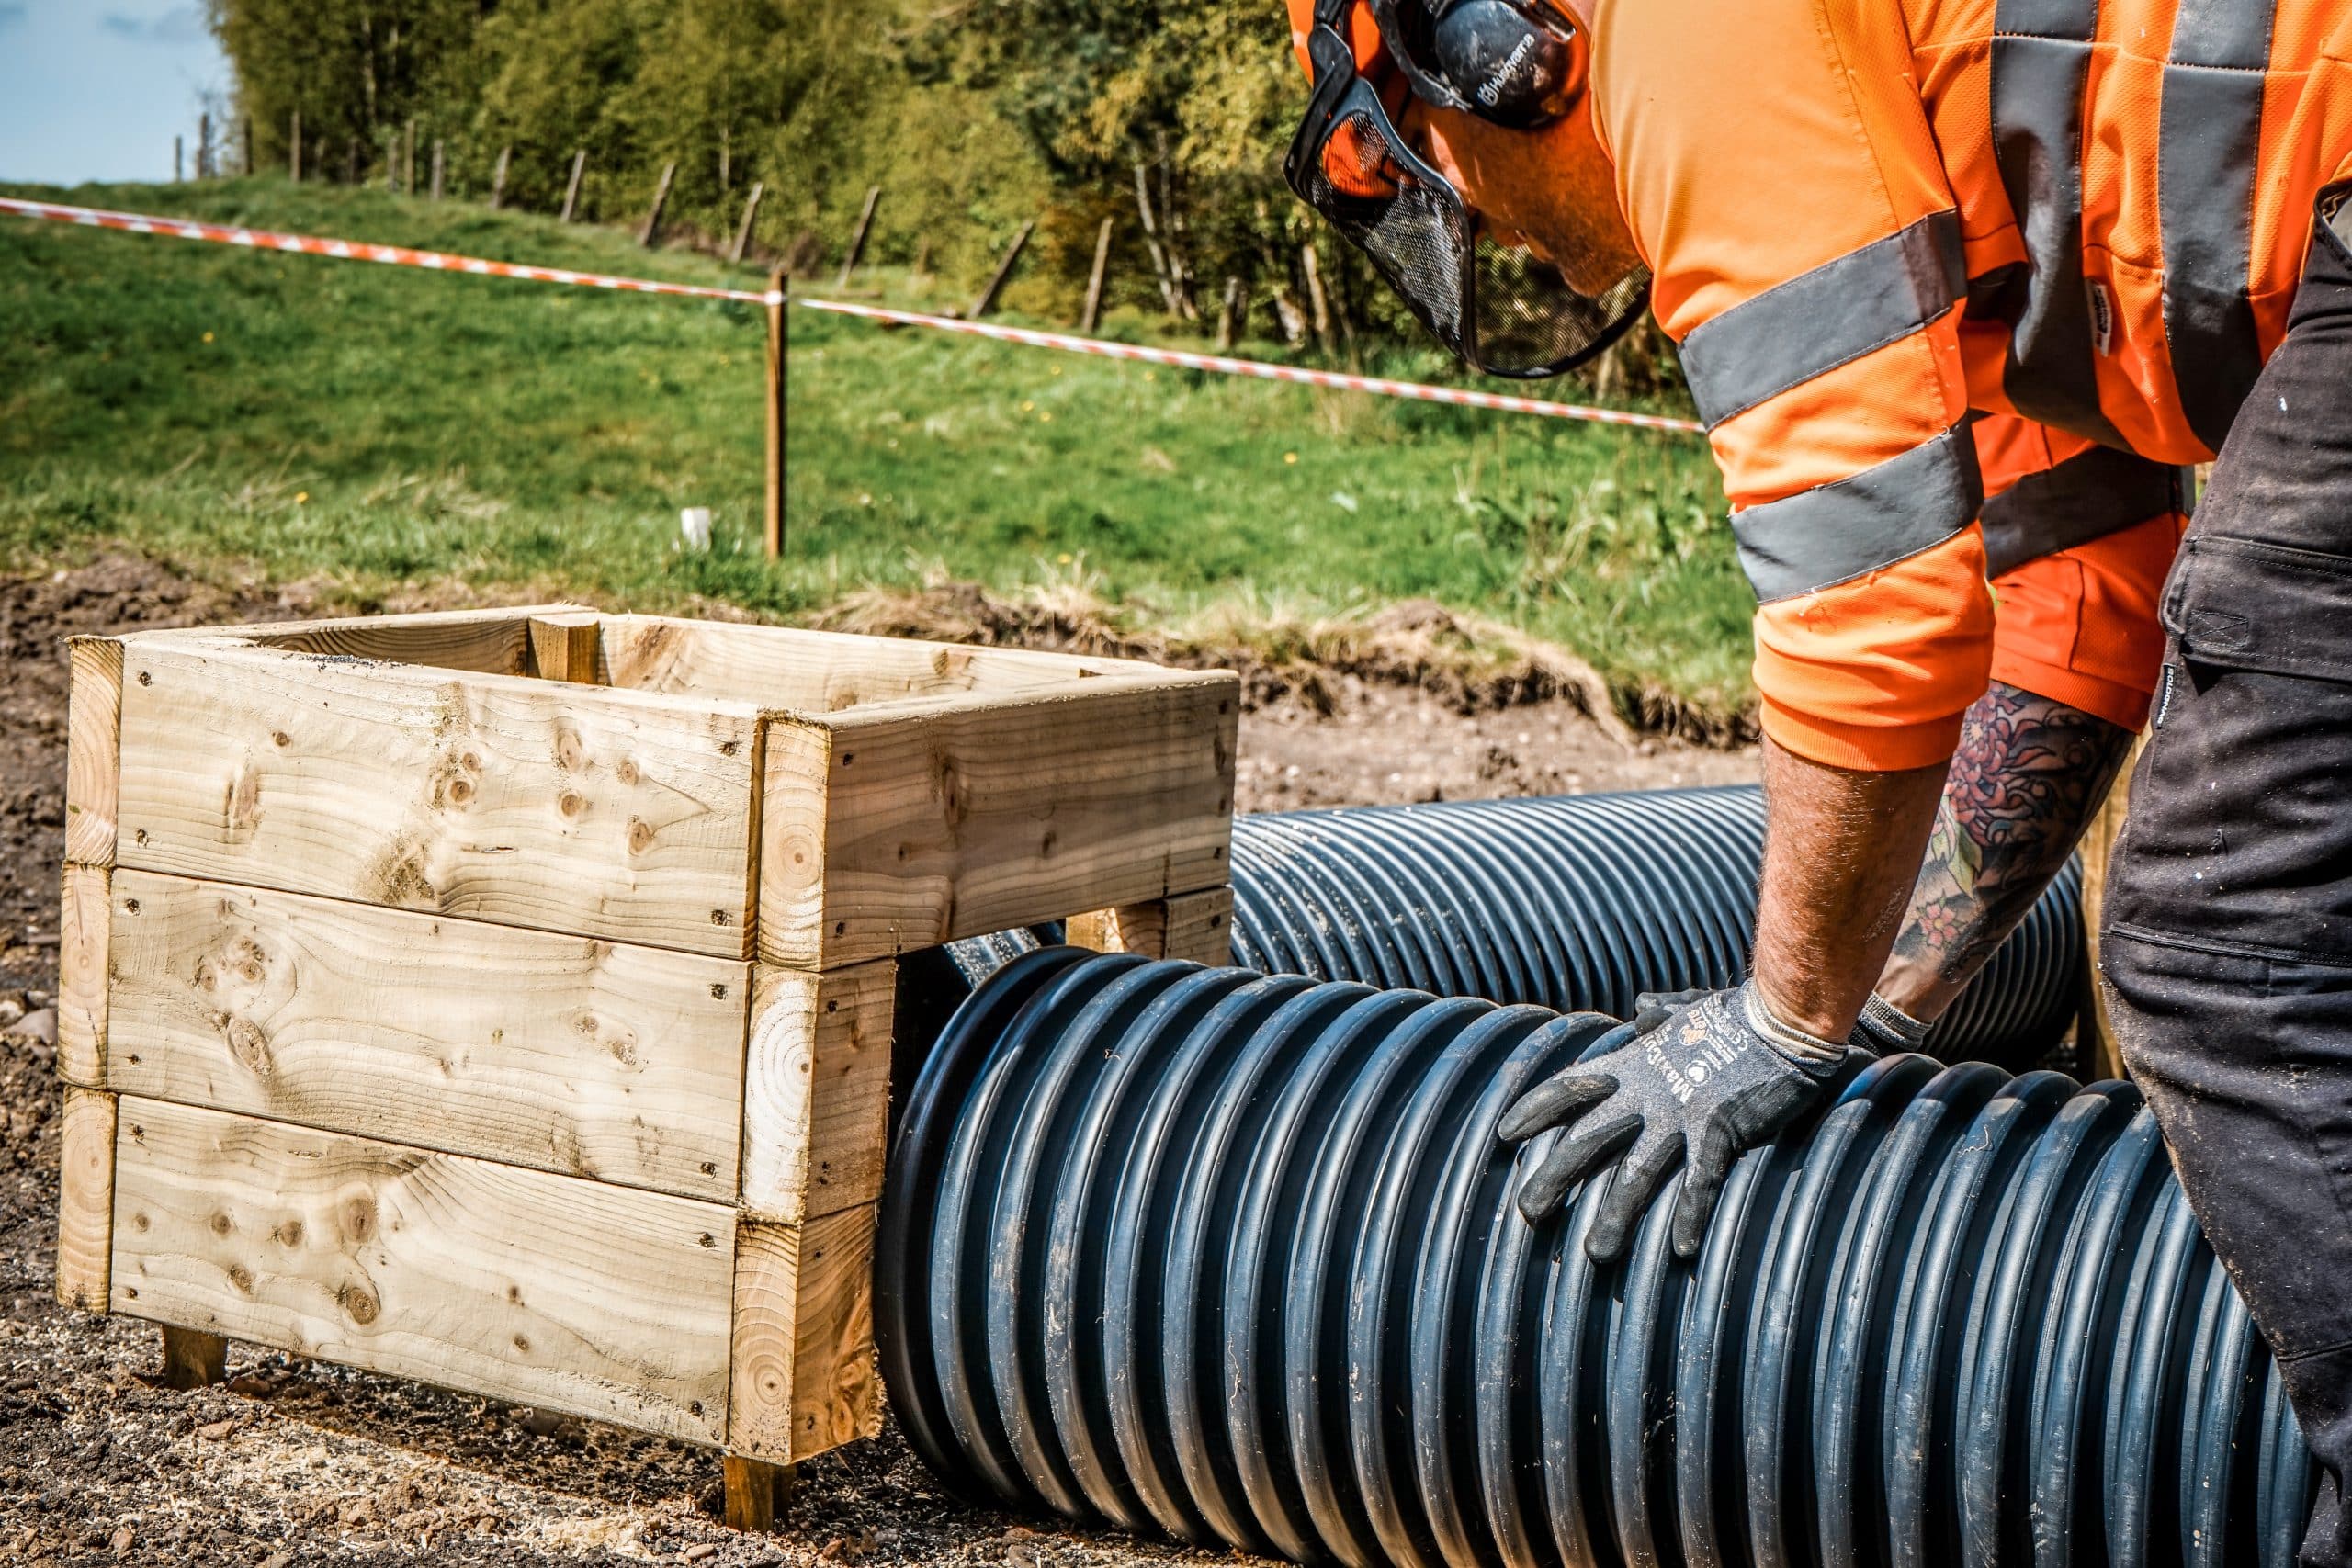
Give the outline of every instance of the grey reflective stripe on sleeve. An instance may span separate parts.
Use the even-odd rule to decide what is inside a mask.
[[[2249,294],[2254,187],[2273,21],[2271,0],[2180,0],[2163,81],[2159,134],[2158,197],[2165,271],[2164,318],[2175,381],[2189,426],[2207,448],[2218,451],[2262,364]]]
[[[1919,446],[1848,479],[1736,512],[1731,516],[1738,555],[1760,603],[1791,598],[1846,581],[1917,554],[1965,529],[1975,519],[1982,498],[1982,482],[1974,446],[1964,421]]]
[[[2081,151],[2086,85],[2098,0],[1997,0],[1990,53],[1990,114],[1995,158],[2026,250],[2028,274],[2012,326],[2003,386],[2018,413],[2114,446],[2122,442],[2098,406],[2090,301],[2082,266]]]
[[[1984,501],[1981,513],[1989,577],[1996,577],[2031,560],[2119,531],[2162,513],[2185,509],[2187,491],[2179,468],[2111,448],[2094,446],[2039,473],[2028,475],[2009,489]]]
[[[1917,332],[1945,314],[1966,289],[1965,267],[1958,214],[1948,209],[1812,269],[1723,312],[1690,331],[1680,346],[1681,366],[1703,422],[1710,427],[1804,382]]]

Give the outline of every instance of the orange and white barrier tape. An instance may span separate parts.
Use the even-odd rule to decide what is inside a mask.
[[[375,243],[304,236],[187,220],[0,197],[0,214],[267,250],[480,276],[496,276],[647,294],[719,299],[764,306],[779,303],[890,324],[924,327],[998,341],[1121,360],[1492,411],[1677,433],[1704,433],[1695,421],[1130,344],[821,299],[789,298],[769,291],[662,282],[505,262]]]

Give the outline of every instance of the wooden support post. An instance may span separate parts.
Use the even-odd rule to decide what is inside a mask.
[[[729,254],[730,263],[740,265],[743,260],[753,231],[759,208],[763,196],[763,182],[755,181],[748,195],[743,212]]]
[[[298,184],[302,180],[302,131],[300,112],[298,108],[290,112],[289,122],[288,161],[289,181]]]
[[[529,639],[537,673],[542,679],[589,684],[599,683],[600,616],[596,612],[585,610],[532,616],[528,624]]]
[[[511,160],[512,145],[502,146],[494,165],[492,183],[489,201],[490,210],[500,210],[503,207]]]
[[[226,1381],[225,1363],[227,1341],[222,1336],[165,1325],[162,1328],[163,1368],[158,1380],[164,1387],[182,1391],[220,1384]]]
[[[910,281],[913,288],[920,290],[927,287],[930,279],[930,265],[932,251],[932,239],[927,233],[920,240],[911,270]]]
[[[1114,220],[1107,217],[1101,222],[1087,289],[1080,329],[1082,334],[1093,334],[1098,326],[1108,257],[1114,229]]]
[[[175,133],[173,141],[173,183],[182,183],[184,179],[184,152],[183,138]]]
[[[559,221],[569,224],[574,218],[583,174],[586,153],[583,147],[576,151]]]
[[[445,143],[442,138],[435,138],[432,146],[429,195],[432,200],[440,201],[444,195],[445,154]]]
[[[1322,278],[1317,249],[1311,242],[1302,246],[1301,254],[1302,268],[1310,303],[1312,330],[1318,344],[1327,353],[1333,347],[1332,324],[1328,298]]]
[[[640,248],[650,248],[658,234],[662,216],[673,185],[676,165],[673,160],[665,163],[658,183],[650,209],[641,227],[638,239]]]
[[[354,135],[347,139],[345,177],[346,185],[356,186],[360,183],[361,174],[360,142],[357,136]]]
[[[776,1517],[788,1507],[797,1482],[796,1468],[729,1453],[722,1460],[724,1482],[724,1521],[729,1529],[764,1534],[774,1529]]]
[[[250,116],[241,118],[241,150],[242,155],[241,173],[250,177],[255,172],[252,121]]]
[[[788,432],[786,408],[788,361],[788,323],[786,297],[789,274],[781,265],[770,276],[766,377],[766,461],[763,533],[765,554],[770,560],[781,558],[785,539]]]
[[[868,187],[861,213],[837,280],[837,289],[847,288],[855,268],[860,263],[876,209],[881,190],[878,186]]]
[[[1233,899],[1231,888],[1216,888],[1144,903],[1098,910],[1074,917],[1068,922],[1067,940],[1072,945],[1106,953],[1134,953],[1159,959],[1182,959],[1220,967],[1230,963],[1230,933]]]
[[[978,321],[992,311],[1035,226],[1036,219],[1025,222],[1013,237],[997,268],[967,312],[967,319]]]
[[[1245,286],[1238,276],[1227,276],[1215,341],[1215,350],[1221,354],[1229,352],[1234,344],[1237,331],[1242,321],[1246,306]]]
[[[416,142],[417,122],[413,118],[405,122],[402,142],[402,162],[401,188],[403,194],[413,196],[417,191],[416,170]]]
[[[200,182],[211,177],[212,172],[210,155],[211,150],[209,117],[208,113],[200,115],[196,163],[196,178]]]
[[[722,197],[731,192],[730,127],[722,123],[718,153],[718,174]]]
[[[112,1241],[112,1209],[118,1101],[114,1095],[69,1085],[64,1090],[60,1154],[59,1236],[56,1283],[56,1300],[69,1308],[103,1313],[108,1308]]]

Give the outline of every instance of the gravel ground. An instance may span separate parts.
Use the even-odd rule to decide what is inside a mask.
[[[1068,1568],[1136,1562],[1249,1561],[965,1506],[917,1461],[895,1431],[803,1465],[796,1503],[773,1536],[744,1537],[719,1525],[717,1459],[673,1442],[234,1345],[229,1386],[180,1394],[149,1386],[161,1357],[152,1325],[64,1311],[52,1301],[59,1097],[54,1071],[57,866],[62,853],[66,680],[56,640],[71,633],[297,615],[311,607],[309,594],[199,584],[139,558],[107,557],[81,569],[0,582],[0,1562],[42,1564],[567,1563],[658,1562],[723,1565],[817,1562]],[[1754,757],[1650,741],[1628,750],[1562,703],[1463,716],[1425,692],[1354,685],[1333,716],[1276,706],[1245,721],[1239,794],[1242,809],[1752,780]]]

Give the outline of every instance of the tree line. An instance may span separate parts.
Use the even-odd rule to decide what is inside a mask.
[[[325,178],[379,179],[411,143],[442,143],[450,194],[485,194],[502,149],[509,149],[505,204],[552,212],[563,204],[575,156],[584,152],[580,215],[631,221],[646,210],[665,165],[675,164],[665,224],[729,241],[753,181],[763,187],[752,248],[810,276],[840,264],[870,188],[883,191],[864,255],[967,284],[984,276],[1023,223],[1037,222],[1013,299],[1075,316],[1104,219],[1113,220],[1109,299],[1213,327],[1235,293],[1253,333],[1356,354],[1363,345],[1423,342],[1355,256],[1287,193],[1279,167],[1303,99],[1282,6],[1266,0],[208,0],[209,19],[235,71],[236,111],[252,121],[256,164],[285,168],[299,115],[304,167]],[[1614,356],[1600,377],[1604,390],[1652,391],[1672,378],[1670,357],[1656,341]]]

